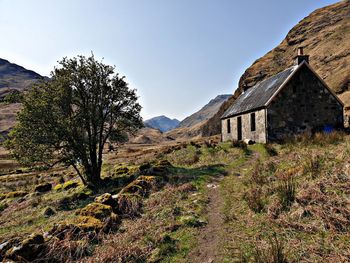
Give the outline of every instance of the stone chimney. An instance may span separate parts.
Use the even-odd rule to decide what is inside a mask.
[[[298,47],[297,56],[295,58],[295,63],[296,65],[300,65],[303,61],[306,61],[306,63],[309,63],[309,55],[304,55],[304,47]]]

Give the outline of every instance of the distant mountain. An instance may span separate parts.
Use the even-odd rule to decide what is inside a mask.
[[[207,104],[198,111],[191,115],[187,117],[182,121],[180,123],[178,127],[182,128],[185,127],[190,127],[195,125],[210,118],[218,111],[220,107],[231,95],[226,94],[224,95],[219,95],[213,99],[208,102],[210,103]]]
[[[44,79],[44,77],[37,73],[31,70],[28,70],[23,67],[0,58],[0,98],[3,97],[10,92],[14,90],[18,90],[22,91],[30,87],[34,83],[41,79]]]
[[[161,116],[155,117],[148,120],[144,121],[145,126],[148,127],[156,129],[158,129],[162,132],[165,132],[173,129],[177,127],[180,122],[179,120],[175,119],[171,119],[163,115]]]

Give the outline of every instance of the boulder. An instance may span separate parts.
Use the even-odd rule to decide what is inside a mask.
[[[43,212],[43,215],[46,217],[51,217],[51,216],[56,214],[56,212],[50,207],[46,207]]]
[[[12,248],[7,251],[5,257],[16,261],[23,261],[23,259],[26,261],[33,261],[43,249],[44,239],[42,235],[40,234],[33,234],[28,238],[24,240],[17,246],[12,247]]]
[[[35,187],[34,191],[37,192],[42,193],[46,192],[51,191],[52,187],[52,184],[48,183],[42,183],[44,184],[40,184]]]
[[[93,217],[100,220],[103,220],[111,216],[112,214],[112,207],[108,205],[100,204],[102,203],[98,203],[94,202],[96,203],[91,203],[89,204],[85,207],[80,210],[79,214],[83,216],[88,216]]]
[[[93,200],[97,203],[98,203],[112,207],[113,211],[115,209],[118,203],[117,200],[114,199],[110,193],[106,193],[99,196],[98,196]]]
[[[80,183],[72,181],[68,181],[64,183],[62,187],[63,190],[67,190],[71,189],[76,188],[80,185],[78,184]]]

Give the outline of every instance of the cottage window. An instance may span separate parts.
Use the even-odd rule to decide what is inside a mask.
[[[227,119],[227,133],[231,133],[231,128],[230,119]]]
[[[255,131],[256,129],[256,121],[255,116],[256,118],[255,113],[251,113],[250,117],[251,131]]]

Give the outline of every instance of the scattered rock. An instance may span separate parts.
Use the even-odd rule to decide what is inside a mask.
[[[46,217],[51,217],[51,216],[56,214],[56,212],[50,207],[46,207],[43,212],[43,215]]]
[[[200,227],[206,224],[206,221],[203,220],[196,217],[197,216],[190,215],[186,215],[188,216],[184,216],[180,217],[179,221],[183,224],[187,226],[194,227]]]
[[[78,184],[80,183],[72,181],[68,181],[64,183],[62,187],[64,189],[62,190],[67,190],[71,189],[76,188],[80,185]]]
[[[27,193],[29,192],[23,191],[13,191],[15,192],[10,192],[3,194],[0,195],[1,197],[2,195],[3,199],[8,198],[14,198],[23,197],[29,194]]]
[[[108,205],[100,204],[102,203],[95,203],[97,202],[89,204],[88,205],[80,210],[79,214],[83,216],[90,216],[101,220],[106,219],[106,218],[111,216],[112,212],[112,207]]]
[[[112,207],[113,210],[117,207],[118,203],[116,199],[114,199],[110,193],[106,193],[99,196],[94,199],[95,202],[98,203]]]
[[[33,261],[37,256],[42,249],[43,248],[44,240],[43,236],[39,234],[33,234],[28,238],[22,241],[18,246],[14,246],[6,252],[6,258],[8,258],[17,261],[23,262],[23,258],[26,261]]]
[[[248,145],[251,145],[255,143],[255,142],[250,139],[245,139],[244,142],[245,143]]]
[[[52,184],[48,183],[42,183],[44,184],[40,184],[35,187],[34,191],[37,192],[42,193],[50,191],[52,188]]]
[[[214,189],[218,187],[218,185],[214,184],[207,184],[207,188],[213,188]]]

